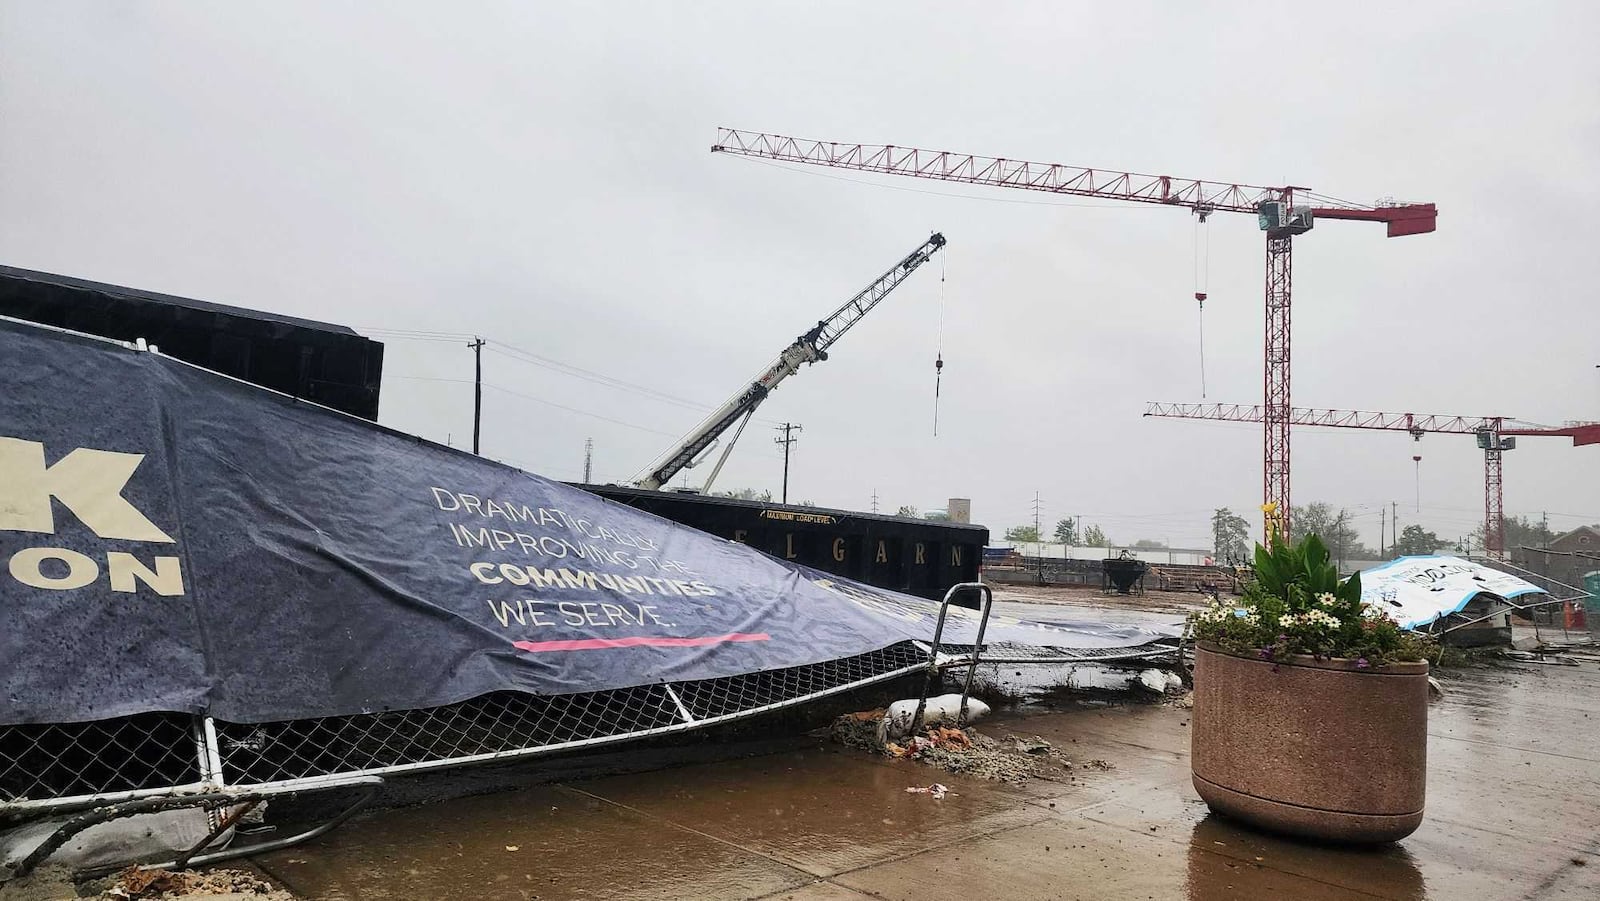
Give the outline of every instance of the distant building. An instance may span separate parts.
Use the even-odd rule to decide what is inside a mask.
[[[1527,568],[1553,579],[1579,589],[1583,588],[1585,574],[1600,570],[1600,528],[1592,526],[1581,526],[1551,540],[1547,549],[1528,549],[1522,552],[1525,556]]]
[[[971,498],[950,498],[947,503],[947,515],[950,522],[963,524],[971,522]]]

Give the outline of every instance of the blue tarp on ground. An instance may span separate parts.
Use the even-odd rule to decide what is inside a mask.
[[[223,377],[153,353],[0,319],[0,561],[0,724],[83,721],[155,710],[202,712],[232,721],[254,722],[445,705],[500,689],[559,695],[820,663],[931,635],[936,606],[792,564],[549,480]],[[1147,630],[1100,624],[1045,626],[1012,621],[990,624],[990,640],[1089,648],[1136,646],[1161,636]],[[963,611],[946,640],[972,641],[971,616]]]

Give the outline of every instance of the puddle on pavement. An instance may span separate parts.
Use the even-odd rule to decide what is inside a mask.
[[[1092,775],[1087,783],[1014,788],[830,747],[538,787],[373,814],[308,846],[264,856],[263,867],[308,899],[438,899],[749,898],[788,891],[811,898],[819,877],[906,898],[1056,897],[1064,887],[1108,889],[1095,897],[1218,899],[1280,896],[1306,899],[1495,897],[1495,887],[1517,886],[1519,895],[1551,878],[1587,889],[1600,867],[1568,863],[1600,821],[1591,802],[1600,792],[1593,758],[1582,759],[1600,715],[1600,677],[1484,669],[1444,674],[1447,698],[1431,707],[1429,821],[1402,845],[1376,849],[1327,847],[1263,835],[1208,815],[1188,787],[1186,712],[1142,704],[1107,710],[1008,712],[977,726],[992,735],[1041,733],[1069,753],[1109,758],[1117,769]],[[1042,836],[1071,832],[1080,844],[1070,857],[1062,845],[1046,852]],[[904,789],[936,781],[954,790],[943,801]],[[1038,888],[1033,894],[994,891],[1009,879]],[[1029,687],[1058,685],[1060,667]],[[1538,758],[1539,748],[1563,752]]]
[[[347,826],[313,846],[262,856],[257,863],[303,897],[318,899],[420,899],[490,901],[502,899],[683,898],[749,898],[797,885],[806,880],[789,868],[714,840],[557,787],[542,787],[380,813]]]
[[[1422,901],[1426,896],[1424,878],[1411,854],[1400,845],[1371,849],[1308,844],[1258,833],[1208,814],[1194,825],[1187,850],[1185,881],[1189,901],[1245,897],[1240,888],[1249,881],[1253,870],[1269,868],[1324,884],[1326,895],[1297,895],[1302,899],[1351,897],[1350,888],[1392,901]]]

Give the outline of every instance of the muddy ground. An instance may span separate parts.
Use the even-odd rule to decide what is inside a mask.
[[[1150,590],[1142,594],[1123,595],[1105,592],[1093,586],[1059,585],[1045,586],[993,585],[996,602],[1034,605],[1015,615],[1040,614],[1035,607],[1042,605],[1060,605],[1070,610],[1114,613],[1112,621],[1155,622],[1181,621],[1190,611],[1203,608],[1209,599],[1206,595],[1193,591],[1183,592]]]

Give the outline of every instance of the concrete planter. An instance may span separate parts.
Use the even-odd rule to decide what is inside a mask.
[[[1359,670],[1354,661],[1296,656],[1277,663],[1231,656],[1204,642],[1196,650],[1194,707],[1192,719],[1192,772],[1195,789],[1213,811],[1272,831],[1325,840],[1372,843],[1394,841],[1412,833],[1422,821],[1425,795],[1428,665],[1425,661]]]

